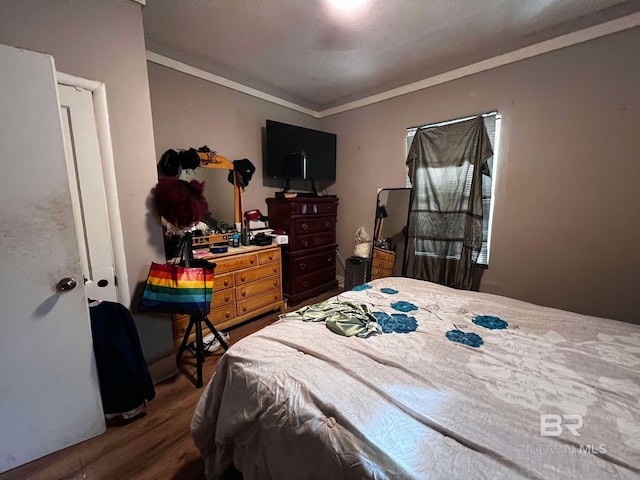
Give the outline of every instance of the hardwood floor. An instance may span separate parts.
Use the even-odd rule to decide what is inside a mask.
[[[192,440],[189,427],[193,411],[203,389],[196,389],[194,385],[195,361],[189,354],[185,354],[183,361],[183,373],[156,385],[156,397],[148,403],[146,415],[126,425],[109,427],[104,434],[11,470],[0,475],[0,480],[130,480],[164,479],[187,480],[204,479],[204,465]],[[278,314],[271,314],[229,330],[232,344],[274,322]],[[221,353],[207,356],[203,369],[203,376],[206,385],[214,372]],[[286,310],[296,310],[303,305],[322,301],[340,292],[330,291]]]

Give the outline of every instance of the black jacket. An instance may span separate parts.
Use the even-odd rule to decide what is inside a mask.
[[[90,314],[94,348],[104,413],[109,414],[126,412],[139,406],[146,400],[152,400],[156,393],[143,354],[136,327],[130,312],[124,305],[113,302],[104,301],[90,308]]]

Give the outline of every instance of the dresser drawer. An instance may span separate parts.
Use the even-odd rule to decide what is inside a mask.
[[[222,306],[226,304],[233,303],[235,302],[235,294],[234,289],[227,289],[217,292],[212,295],[211,306],[213,308],[217,308]]]
[[[295,213],[299,215],[316,214],[333,214],[337,213],[337,201],[328,203],[308,201],[309,202],[305,202],[297,203],[295,207]]]
[[[234,302],[218,308],[212,309],[208,317],[210,321],[214,324],[234,318],[236,315],[236,311],[235,307],[236,303]]]
[[[237,312],[239,316],[244,315],[252,311],[270,304],[281,300],[282,298],[280,288],[273,290],[254,296],[245,300],[241,300],[237,302]]]
[[[238,300],[241,300],[252,296],[261,293],[280,287],[280,276],[275,276],[252,282],[236,288],[236,296]]]
[[[236,317],[235,302],[219,308],[212,309],[207,317],[214,324],[231,319]],[[182,339],[185,333],[189,323],[189,315],[182,315],[173,319],[173,333],[174,339]],[[203,330],[203,336],[210,332],[204,323],[202,324]],[[195,335],[195,328],[192,328],[191,335]]]
[[[392,269],[390,268],[385,268],[377,267],[373,266],[371,272],[371,280],[388,277],[392,275]]]
[[[229,273],[221,275],[218,275],[214,269],[214,283],[213,290],[214,292],[226,289],[231,288],[235,285],[234,282],[233,273]]]
[[[236,286],[238,286],[257,280],[262,279],[266,277],[275,275],[280,273],[280,263],[274,263],[262,266],[249,269],[241,271],[236,273],[234,278]]]
[[[329,232],[334,230],[336,218],[329,216],[327,217],[312,217],[304,219],[298,219],[295,223],[295,232],[298,234],[303,234],[317,232]]]
[[[335,242],[335,231],[329,231],[329,232],[310,234],[302,235],[298,236],[295,240],[295,246],[296,250],[301,250],[334,244]]]
[[[296,293],[300,293],[320,286],[330,282],[335,281],[335,265],[332,267],[295,278],[293,288]]]
[[[377,259],[374,258],[374,259],[372,263],[372,268],[377,268],[393,270],[394,263],[393,262],[389,262]]]
[[[331,250],[316,254],[297,258],[290,260],[290,266],[292,275],[297,276],[303,275],[335,265],[335,252]]]
[[[374,248],[373,253],[373,261],[380,260],[382,261],[394,263],[395,259],[395,253],[390,251],[383,250],[379,248]]]
[[[258,264],[258,253],[253,253],[251,254],[247,254],[228,257],[230,258],[216,259],[212,260],[218,265],[214,271],[216,274],[220,274],[254,266]]]
[[[278,262],[281,258],[280,253],[280,248],[269,250],[265,252],[259,252],[258,255],[259,264],[261,265],[274,262]]]
[[[173,333],[173,337],[177,339],[182,338],[185,332],[189,322],[189,315],[174,315],[172,321]]]

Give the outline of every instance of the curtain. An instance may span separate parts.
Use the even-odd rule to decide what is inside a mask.
[[[470,120],[439,126],[420,129],[416,132],[406,161],[413,190],[410,209],[408,232],[407,276],[427,280],[460,289],[471,289],[473,282],[473,268],[482,247],[482,174],[489,175],[487,160],[494,154],[481,116]]]

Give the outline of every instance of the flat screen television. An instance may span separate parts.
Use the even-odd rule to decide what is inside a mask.
[[[265,175],[273,178],[311,180],[312,182],[319,181],[335,181],[336,175],[336,152],[337,138],[335,134],[287,124],[266,119],[266,153],[264,164]]]

